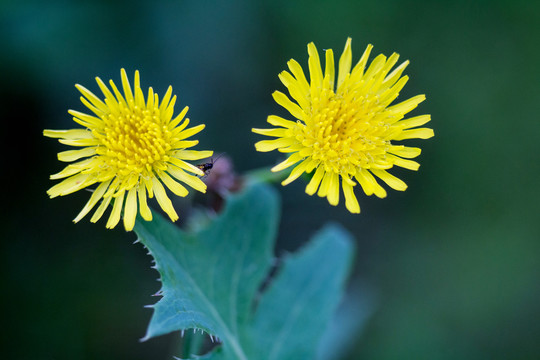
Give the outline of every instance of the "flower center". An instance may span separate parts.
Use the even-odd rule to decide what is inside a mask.
[[[379,162],[384,155],[390,142],[384,139],[389,127],[385,120],[384,109],[379,104],[379,97],[375,94],[366,94],[360,95],[355,91],[346,91],[342,93],[336,94],[331,90],[322,90],[320,98],[312,98],[312,111],[311,118],[302,129],[304,140],[303,145],[312,148],[312,158],[321,162],[327,171],[333,171],[340,174],[347,174],[354,176],[358,168],[369,168],[373,164]]]
[[[118,113],[113,112],[103,117],[105,125],[101,134],[95,134],[101,141],[103,146],[98,147],[97,154],[104,156],[107,165],[116,169],[117,173],[124,176],[134,173],[139,174],[157,168],[164,170],[166,166],[162,163],[168,160],[168,152],[171,148],[170,141],[171,133],[167,126],[162,124],[159,109],[156,105],[151,109],[130,103],[129,108],[122,104]]]

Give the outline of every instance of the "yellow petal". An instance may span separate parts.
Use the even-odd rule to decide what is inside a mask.
[[[333,51],[332,49],[327,49],[325,53],[325,73],[323,82],[323,86],[325,89],[329,89],[333,90],[334,86],[335,76],[335,69]]]
[[[180,141],[173,143],[174,149],[184,149],[192,147],[197,145],[200,142],[197,140],[182,140],[184,141]]]
[[[421,94],[423,95],[418,95],[411,98],[400,103],[387,108],[387,110],[395,114],[399,114],[402,115],[406,114],[416,108],[418,104],[422,102],[426,99],[425,95]]]
[[[399,157],[389,154],[388,153],[387,158],[393,161],[394,165],[402,167],[411,170],[418,170],[418,169],[420,165],[418,162],[411,160],[403,159]]]
[[[344,192],[345,202],[346,208],[352,213],[360,213],[360,207],[357,199],[354,193],[353,186],[348,182],[343,180],[342,184],[343,192]]]
[[[128,105],[134,103],[134,99],[133,94],[131,90],[130,84],[125,70],[123,67],[121,70],[121,80],[125,98]],[[138,76],[138,71],[136,71],[134,76]]]
[[[309,56],[308,63],[310,74],[310,78],[311,86],[310,88],[311,92],[311,96],[313,97],[318,94],[322,85],[323,78],[321,66],[319,57],[318,52],[313,42],[308,44],[308,52]]]
[[[91,139],[95,137],[92,132],[86,129],[72,129],[68,130],[44,130],[43,133],[44,136],[52,138],[57,138],[74,140],[83,139]]]
[[[128,191],[125,205],[124,216],[124,226],[126,231],[130,231],[133,230],[137,213],[137,188],[134,187]]]
[[[207,188],[206,184],[199,178],[195,176],[191,175],[180,169],[174,166],[170,166],[167,170],[173,177],[186,184],[196,190],[200,192],[205,193]]]
[[[205,124],[201,124],[186,130],[182,131],[177,138],[177,140],[183,140],[192,136],[198,133],[204,129],[205,128]]]
[[[148,91],[146,108],[151,111],[155,108],[154,107],[155,101],[154,103],[155,97],[152,87],[149,87]]]
[[[139,186],[138,189],[138,197],[139,203],[140,213],[144,220],[149,221],[153,220],[152,219],[152,214],[150,209],[148,206],[147,201],[146,190],[145,186]]]
[[[113,103],[117,105],[117,101],[114,96],[107,87],[105,83],[98,77],[96,77],[96,81],[102,92],[105,96],[105,99],[108,106],[111,103]]]
[[[92,156],[96,154],[96,147],[88,147],[83,149],[77,150],[70,150],[61,152],[57,154],[58,161],[59,160],[65,162],[70,162],[75,161],[81,158],[86,157]]]
[[[378,83],[377,87],[381,86],[385,79],[387,74],[389,73],[391,69],[397,62],[399,58],[399,54],[395,53],[393,53],[386,61],[380,71],[379,70],[376,76],[381,78],[378,80],[379,84]]]
[[[297,122],[292,121],[288,120],[285,119],[275,115],[271,115],[267,117],[267,122],[275,126],[280,126],[286,128],[292,128],[296,126]]]
[[[276,149],[281,148],[287,147],[293,145],[297,140],[293,138],[277,138],[279,139],[267,140],[260,141],[254,144],[257,151],[262,152],[268,152]]]
[[[434,132],[433,129],[427,128],[414,128],[416,129],[404,130],[392,138],[395,140],[400,140],[417,138],[422,139],[426,139],[430,138],[434,136]]]
[[[95,162],[93,158],[89,158],[91,159],[86,159],[76,163],[67,166],[61,171],[55,174],[51,175],[50,174],[50,179],[53,180],[61,179],[66,177],[71,176],[82,171],[86,169],[93,168],[93,163]]]
[[[181,197],[185,197],[189,192],[188,191],[184,186],[177,182],[168,175],[167,173],[160,171],[157,175],[162,182],[176,195]]]
[[[382,54],[381,54],[374,58],[363,77],[365,80],[369,80],[376,76],[377,76],[384,66],[386,62],[386,58],[387,57]]]
[[[409,62],[408,60],[401,64],[395,69],[387,76],[386,77],[380,87],[387,88],[393,85],[398,80],[405,69],[408,66]]]
[[[204,172],[200,169],[199,168],[180,159],[174,157],[170,157],[172,158],[169,158],[169,163],[175,166],[192,173],[200,176],[204,176]]]
[[[407,129],[417,127],[425,124],[431,120],[431,117],[428,113],[427,115],[423,115],[414,117],[399,121],[396,125],[397,125],[403,128],[403,129]]]
[[[294,76],[298,82],[298,85],[303,93],[309,94],[310,88],[309,84],[302,69],[302,68],[298,62],[293,59],[291,59],[287,64],[291,72]]]
[[[303,157],[299,154],[298,153],[294,153],[290,156],[284,161],[275,166],[271,169],[272,172],[276,172],[281,171],[293,165],[302,160]]]
[[[138,184],[140,177],[140,175],[136,173],[133,172],[126,176],[125,176],[123,180],[120,184],[118,188],[120,190],[129,190],[136,186]]]
[[[392,175],[385,170],[378,170],[372,169],[371,172],[372,173],[382,180],[389,186],[395,190],[400,191],[405,191],[407,188],[407,184],[400,179]]]
[[[209,158],[213,155],[214,151],[206,151],[186,150],[179,150],[175,152],[175,157],[184,160],[197,160]]]
[[[126,176],[125,176],[119,187],[119,190],[129,190],[134,187],[139,183],[140,175],[140,174],[133,172]]]
[[[107,191],[103,196],[105,198],[114,196],[114,195],[119,189],[120,181],[119,177],[115,177],[109,187]]]
[[[363,169],[356,173],[355,177],[360,184],[364,192],[369,196],[373,194],[380,198],[385,198],[387,194],[385,190],[379,185],[371,173],[367,169]]]
[[[173,206],[171,201],[167,195],[165,190],[163,186],[156,177],[152,178],[152,183],[153,191],[159,204],[163,210],[167,213],[171,220],[174,222],[179,218]]]
[[[77,216],[73,221],[75,224],[79,221],[91,211],[92,209],[103,196],[112,180],[108,181],[100,184],[92,193],[91,197]]]
[[[104,197],[100,205],[90,220],[90,222],[94,223],[98,221],[102,216],[104,212],[108,206],[112,199],[112,196],[107,196],[109,197]]]
[[[338,90],[346,77],[350,72],[351,67],[352,63],[352,50],[351,45],[352,39],[349,37],[346,42],[344,50],[340,58],[339,65],[337,86]]]
[[[324,166],[320,165],[316,169],[315,173],[306,187],[306,190],[305,190],[308,195],[314,195],[317,190],[320,184],[324,174]]]
[[[382,170],[389,169],[393,167],[393,163],[389,161],[385,160],[374,160],[376,161],[370,164],[369,165],[369,170],[375,169]]]
[[[95,138],[90,138],[88,139],[61,139],[58,141],[62,144],[70,146],[79,147],[84,147],[97,146],[101,144],[101,141]]]
[[[287,129],[283,128],[263,129],[254,128],[253,127],[252,132],[262,135],[276,137],[281,137],[279,138],[286,137]]]
[[[295,180],[304,173],[305,173],[308,168],[312,165],[313,161],[314,160],[308,159],[306,159],[299,164],[293,169],[288,177],[283,181],[282,181],[281,185],[285,186]]]
[[[153,198],[154,197],[153,188],[153,184],[152,182],[153,176],[151,177],[143,177],[141,178],[148,195],[149,198]]]
[[[160,110],[160,112],[165,112],[165,111],[169,104],[170,98],[171,100],[172,90],[172,86],[169,86],[161,102],[161,104],[159,108]]]
[[[96,115],[99,117],[104,116],[102,115],[107,114],[107,112],[105,112],[96,107],[83,96],[81,96],[80,99],[81,102],[90,110]],[[72,119],[77,122],[78,122],[76,118]]]
[[[325,171],[319,188],[317,194],[320,197],[326,197],[329,191],[329,188],[332,175],[330,172]]]
[[[284,148],[279,148],[278,151],[282,153],[290,153],[299,152],[302,157],[306,157],[311,155],[312,153],[312,149],[306,148],[297,142],[292,145]]]
[[[59,196],[64,196],[82,189],[95,183],[95,179],[88,174],[81,174],[79,173],[68,178],[50,188],[46,193],[52,198]]]
[[[290,112],[291,114],[292,115],[298,119],[303,120],[304,118],[304,113],[301,107],[294,103],[283,93],[279,91],[275,91],[272,95],[275,101],[280,105]]]
[[[167,120],[165,121],[169,121],[171,120],[174,113],[174,106],[176,102],[177,98],[177,97],[175,94],[170,101],[168,105],[164,111],[161,111],[160,109],[161,114],[161,118]]]
[[[128,106],[124,97],[121,93],[116,86],[116,84],[111,80],[109,80],[109,84],[111,87],[111,88],[113,91],[119,105],[120,106],[128,107],[126,106]]]
[[[89,128],[101,128],[103,125],[103,120],[98,117],[90,115],[74,110],[68,110],[68,113],[73,116],[73,120],[81,125],[86,127]],[[49,135],[44,135],[47,136]]]
[[[140,75],[138,70],[136,70],[134,76],[134,89],[139,88],[140,88]]]
[[[134,87],[134,91],[135,103],[138,106],[142,108],[145,108],[146,106],[144,95],[141,88],[136,84]]]
[[[105,103],[104,103],[95,95],[90,91],[83,86],[78,84],[74,85],[92,105],[96,108],[102,112],[106,113],[109,112],[108,108]]]
[[[115,227],[118,223],[120,220],[121,212],[123,205],[125,195],[125,191],[120,191],[116,197],[115,197],[112,211],[106,224],[106,228],[111,229]]]
[[[328,201],[331,205],[336,206],[339,202],[339,176],[336,172],[331,172],[330,182],[328,186],[328,192],[327,197]]]
[[[362,56],[359,61],[354,67],[351,73],[351,77],[358,79],[363,76],[363,72],[364,70],[371,52],[373,45],[369,44],[368,44]]]
[[[402,145],[393,145],[389,148],[388,152],[397,156],[410,159],[419,156],[421,153],[421,149],[416,147],[406,147]]]
[[[399,93],[408,81],[410,77],[404,75],[393,87],[385,89],[382,85],[379,91],[381,95],[379,100],[381,105],[385,107],[394,101],[399,95]],[[385,91],[382,93],[380,92]]]
[[[310,104],[309,99],[309,91],[305,92],[303,88],[299,84],[297,80],[287,71],[282,71],[278,76],[282,83],[286,86],[289,91],[289,93],[294,100],[299,104],[301,108],[309,108]]]
[[[169,128],[175,128],[185,116],[187,113],[189,109],[189,108],[187,105],[181,112],[181,113],[174,118],[169,124]],[[181,130],[186,127],[189,123],[189,119],[185,119],[187,120],[181,125],[182,129]]]

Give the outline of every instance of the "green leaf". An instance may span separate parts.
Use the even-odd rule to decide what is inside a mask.
[[[347,234],[337,226],[327,226],[312,239],[309,245],[297,253],[288,257],[285,261],[283,268],[268,290],[264,294],[258,306],[250,332],[251,340],[255,345],[252,359],[260,358],[263,353],[265,359],[314,359],[319,341],[342,295],[343,283],[348,271],[352,253],[352,242]]]
[[[204,228],[191,232],[185,232],[160,216],[156,216],[152,222],[138,221],[135,228],[140,240],[153,256],[162,281],[162,299],[153,306],[154,312],[144,339],[178,330],[201,329],[222,342],[204,359],[309,359],[314,357],[318,342],[341,296],[342,289],[353,251],[351,238],[337,226],[326,227],[302,250],[285,258],[275,277],[261,295],[260,288],[272,269],[273,258],[272,254],[278,224],[279,200],[275,191],[266,184],[250,185],[242,193],[228,197],[223,213]]]
[[[373,289],[361,282],[357,281],[348,287],[349,289],[341,301],[318,345],[318,348],[316,360],[341,359],[355,347],[359,335],[364,329],[375,310],[377,301]]]

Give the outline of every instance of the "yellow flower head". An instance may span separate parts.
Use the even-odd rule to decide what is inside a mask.
[[[313,43],[308,44],[310,82],[308,82],[300,65],[292,58],[288,63],[290,72],[284,71],[278,76],[295,102],[282,92],[277,91],[273,93],[275,101],[289,111],[296,122],[272,115],[266,120],[277,128],[267,129],[252,129],[256,133],[277,138],[260,141],[255,144],[257,150],[264,152],[275,150],[291,154],[287,159],[274,167],[271,171],[280,171],[297,164],[281,185],[287,185],[304,173],[315,171],[306,188],[306,193],[312,195],[316,192],[321,197],[326,197],[331,205],[337,205],[339,201],[340,176],[347,209],[352,213],[360,213],[360,208],[352,187],[358,182],[366,194],[385,198],[386,192],[373,175],[380,179],[393,189],[403,191],[408,185],[386,171],[395,165],[416,171],[420,164],[409,159],[417,157],[421,149],[392,143],[396,141],[413,138],[427,139],[435,135],[432,129],[418,127],[430,121],[430,114],[403,119],[405,115],[425,99],[425,95],[419,95],[394,105],[390,106],[408,80],[407,76],[400,77],[409,62],[404,62],[391,72],[392,67],[397,63],[399,55],[395,53],[387,59],[383,54],[377,56],[365,71],[372,45],[368,45],[363,55],[351,71],[352,59],[351,38],[348,39],[340,59],[336,83],[333,50],[325,51],[325,69],[323,74],[317,50]]]
[[[103,101],[81,85],[75,85],[82,94],[81,101],[94,115],[69,110],[74,120],[85,129],[57,130],[44,130],[44,136],[58,138],[60,143],[82,149],[59,152],[58,159],[64,162],[74,162],[57,174],[51,175],[51,179],[65,179],[47,191],[51,198],[69,194],[97,183],[96,187],[87,203],[73,222],[78,222],[102,199],[101,203],[91,219],[92,223],[98,221],[113,199],[113,208],[105,227],[112,228],[118,224],[124,206],[124,225],[127,232],[133,229],[138,208],[141,215],[147,222],[153,218],[146,198],[155,196],[159,204],[172,220],[176,221],[178,217],[163,185],[179,196],[186,196],[188,191],[178,180],[199,191],[206,192],[206,186],[196,175],[203,176],[202,170],[184,161],[203,159],[212,155],[212,151],[185,150],[198,144],[198,140],[185,140],[204,129],[204,125],[187,128],[190,119],[184,118],[189,108],[184,108],[179,115],[173,118],[176,95],[171,98],[172,86],[168,89],[160,103],[158,96],[150,87],[146,101],[140,86],[139,72],[135,71],[134,88],[133,92],[125,72],[122,68],[121,73],[123,95],[111,79],[110,83],[111,91],[100,78],[95,78],[105,97]]]

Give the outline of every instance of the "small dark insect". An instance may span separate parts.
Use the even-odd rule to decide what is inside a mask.
[[[215,158],[210,158],[210,162],[194,165],[204,172],[204,176],[207,176],[212,168],[213,168],[214,164],[223,154],[223,153],[219,155],[214,159]]]

